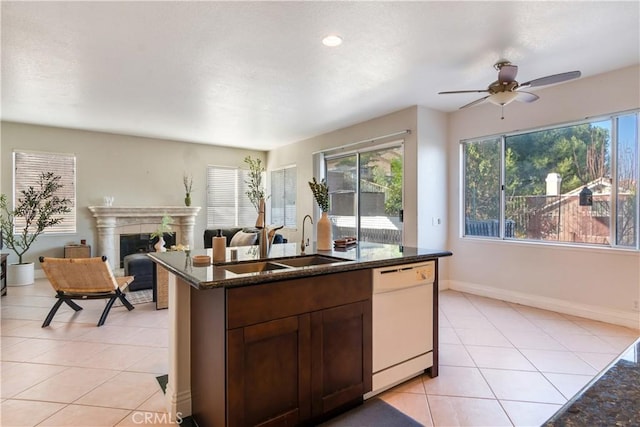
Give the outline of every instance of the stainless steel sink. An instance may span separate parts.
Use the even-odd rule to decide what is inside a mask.
[[[314,254],[316,255],[310,255],[295,257],[296,258],[279,259],[273,260],[273,262],[291,267],[296,267],[315,266],[329,264],[346,261],[352,261],[352,260],[328,256]]]
[[[290,267],[282,265],[267,261],[260,261],[258,262],[248,262],[230,265],[221,266],[222,268],[233,273],[238,274],[255,273],[262,272],[285,269]]]
[[[219,267],[236,274],[241,274],[258,273],[296,268],[317,266],[352,260],[323,255],[313,254],[295,257],[274,259],[266,261],[243,262],[232,264],[220,265]]]

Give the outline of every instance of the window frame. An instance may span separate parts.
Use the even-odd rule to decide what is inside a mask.
[[[236,228],[253,226],[258,215],[246,194],[246,180],[248,180],[249,169],[232,166],[214,165],[207,165],[206,181],[207,185],[206,198],[206,225],[207,229],[232,227]],[[233,215],[234,219],[234,224],[217,223],[216,221],[210,222],[214,214],[211,210],[215,208],[211,201],[213,196],[211,187],[215,185],[212,174],[217,170],[226,170],[235,172],[234,183],[234,211]],[[249,210],[252,214],[244,214],[245,219],[241,213],[242,209]],[[243,221],[249,221],[245,224],[242,224]]]
[[[320,176],[328,180],[328,171],[327,162],[334,160],[355,156],[355,181],[354,190],[356,200],[354,206],[354,211],[355,235],[358,240],[362,240],[361,229],[362,231],[361,180],[361,156],[367,153],[389,149],[399,149],[402,162],[402,190],[401,192],[402,202],[399,214],[401,226],[400,235],[400,244],[404,243],[405,237],[404,215],[405,191],[406,187],[405,176],[405,139],[401,138],[379,143],[372,141],[362,144],[350,144],[346,146],[334,148],[325,152],[320,153],[319,162]],[[318,220],[320,209],[314,201],[315,208],[314,213],[314,219]],[[333,217],[331,206],[329,212],[329,218]],[[330,189],[329,195],[331,199],[332,190]]]
[[[274,191],[273,187],[274,183],[274,173],[282,172],[284,181],[285,182],[283,190],[283,201],[284,211],[282,223],[278,222],[278,225],[282,225],[286,228],[297,228],[297,166],[298,165],[294,164],[270,170],[269,173],[270,180],[269,184],[271,192],[270,195],[270,213],[269,217],[271,223],[276,223],[273,213],[274,206]],[[287,223],[286,206],[287,195],[286,178],[287,174],[286,171],[291,171],[296,182],[292,189],[293,193],[294,206],[293,223]]]
[[[62,177],[61,181],[63,185],[61,193],[62,197],[68,198],[71,202],[69,206],[70,212],[60,215],[65,219],[59,224],[48,227],[41,233],[45,235],[68,235],[77,233],[77,159],[74,153],[45,152],[15,149],[12,153],[12,189],[13,195],[12,208],[15,209],[21,191],[37,184],[38,177],[44,172],[53,172]],[[17,169],[26,169],[35,171],[29,175],[31,179],[21,179],[25,177]],[[16,218],[14,234],[18,228],[22,228],[24,223],[21,218]],[[57,170],[51,170],[50,166],[54,157],[66,159],[56,161]],[[63,163],[71,162],[71,176],[65,176],[63,172],[69,166]],[[70,183],[72,190],[67,190]],[[40,160],[35,160],[36,156]]]
[[[459,200],[459,238],[463,239],[511,242],[529,244],[559,246],[569,246],[583,248],[593,248],[609,250],[640,251],[640,209],[636,210],[635,227],[636,239],[635,246],[623,245],[619,244],[617,233],[617,214],[616,209],[619,193],[617,172],[618,164],[617,150],[620,143],[618,139],[617,126],[619,117],[636,115],[636,152],[638,159],[636,159],[636,197],[640,197],[640,152],[640,109],[634,109],[614,113],[590,117],[580,120],[554,124],[547,126],[464,139],[459,142],[459,175],[460,179]],[[610,147],[609,151],[611,166],[610,170],[611,180],[610,208],[609,217],[609,239],[610,243],[606,244],[515,238],[505,236],[506,194],[506,141],[509,137],[579,125],[596,123],[608,120],[611,124]],[[466,233],[466,202],[465,198],[467,182],[465,146],[469,143],[486,141],[493,139],[500,139],[500,181],[499,192],[500,200],[499,219],[499,236],[472,235]]]

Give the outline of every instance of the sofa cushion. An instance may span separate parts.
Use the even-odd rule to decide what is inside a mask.
[[[204,248],[212,248],[212,238],[217,235],[218,229],[206,229],[204,233]],[[223,236],[225,236],[227,240],[225,245],[230,246],[231,238],[239,231],[243,228],[233,227],[231,228],[223,228],[221,229]]]
[[[229,246],[249,246],[257,244],[258,237],[258,233],[252,232],[247,233],[243,231],[238,231],[233,237],[230,242]]]
[[[257,233],[258,236],[255,244],[257,244],[259,240],[259,230],[254,227],[250,227],[240,228],[233,227],[229,228],[221,228],[222,234],[227,238],[227,246],[231,246],[231,240],[235,234],[239,231],[243,231],[246,233]],[[207,249],[212,248],[212,238],[217,235],[217,229],[206,229],[204,232],[204,248]],[[273,240],[273,243],[287,243],[287,239],[286,239],[280,234],[276,233]]]

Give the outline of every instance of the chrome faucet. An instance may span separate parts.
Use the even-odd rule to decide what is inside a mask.
[[[305,247],[308,246],[308,241],[305,245],[305,224],[307,217],[310,221],[312,225],[313,223],[313,221],[310,215],[305,215],[304,219],[303,220],[302,235],[301,248],[300,246],[301,252],[303,255],[305,251]]]

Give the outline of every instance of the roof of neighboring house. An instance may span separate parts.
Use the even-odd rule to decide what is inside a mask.
[[[592,194],[610,194],[611,184],[611,177],[600,177],[582,186],[575,188],[575,189],[561,195],[562,196],[578,196],[585,186],[594,193]]]
[[[611,195],[612,179],[609,177],[600,177],[584,185],[578,187],[559,196],[547,196],[554,200],[546,204],[540,210],[545,211],[553,209],[557,209],[558,203],[564,204],[573,201],[585,187],[592,191],[593,195]],[[631,195],[630,191],[619,190],[618,195]]]

